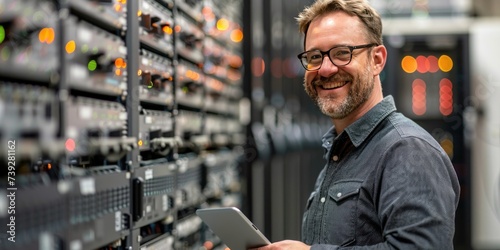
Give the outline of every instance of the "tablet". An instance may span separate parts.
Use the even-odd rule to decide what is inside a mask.
[[[236,207],[220,207],[216,208],[209,208],[199,209],[195,212],[221,240],[224,244],[232,250],[247,250],[245,249],[260,247],[271,243],[248,218]]]

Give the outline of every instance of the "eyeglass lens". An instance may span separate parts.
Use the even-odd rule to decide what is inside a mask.
[[[330,61],[334,64],[338,66],[343,66],[349,63],[351,59],[351,50],[347,47],[337,47],[331,49],[328,54]],[[322,51],[316,50],[318,51],[310,51],[306,53],[304,57],[302,57],[302,62],[307,69],[312,70],[320,68],[324,57]]]

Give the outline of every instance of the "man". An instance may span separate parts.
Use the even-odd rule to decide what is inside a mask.
[[[302,11],[297,19],[300,31],[305,34],[304,47],[305,51],[298,56],[306,70],[304,80],[305,91],[317,104],[323,113],[332,118],[333,126],[323,137],[326,165],[318,177],[315,187],[308,201],[302,224],[302,242],[287,240],[274,243],[261,249],[453,249],[454,221],[459,198],[459,183],[453,167],[448,157],[437,142],[423,129],[397,111],[392,97],[383,97],[379,75],[386,64],[387,52],[382,42],[382,26],[380,17],[366,0],[319,0]]]

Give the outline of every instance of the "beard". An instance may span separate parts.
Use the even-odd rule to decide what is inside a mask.
[[[368,69],[356,78],[346,73],[338,73],[331,77],[326,79],[324,78],[312,81],[312,82],[309,86],[304,78],[304,87],[306,92],[318,106],[322,113],[334,119],[343,119],[363,104],[368,99],[372,92],[374,87],[374,79],[371,73],[371,69]],[[340,99],[334,96],[319,97],[315,88],[316,85],[322,85],[322,83],[331,82],[341,82],[349,81],[350,86],[347,97]]]

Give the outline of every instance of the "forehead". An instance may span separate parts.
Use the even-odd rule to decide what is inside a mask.
[[[305,50],[314,49],[320,49],[325,50],[336,45],[353,45],[360,44],[365,42],[364,33],[364,27],[360,19],[356,16],[352,16],[340,11],[333,12],[327,13],[313,19],[308,28],[305,43]]]

